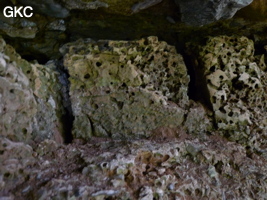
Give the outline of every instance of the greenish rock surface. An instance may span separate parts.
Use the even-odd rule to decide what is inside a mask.
[[[185,109],[189,103],[187,94],[187,90],[189,79],[186,68],[181,55],[177,54],[175,48],[169,45],[165,42],[158,41],[157,37],[150,37],[137,41],[79,41],[65,45],[61,50],[63,54],[67,52],[64,58],[64,66],[68,69],[70,76],[70,95],[74,117],[75,117],[73,131],[74,137],[88,139],[92,136],[102,136],[116,138],[136,138],[149,137],[152,131],[161,127],[177,128],[181,126],[184,119]]]
[[[62,132],[61,117],[64,112],[61,103],[61,97],[59,92],[62,86],[58,83],[58,76],[54,65],[46,66],[30,63],[20,57],[11,46],[6,44],[4,40],[1,37],[0,44],[0,95],[1,99],[0,104],[1,120],[0,127],[1,135],[11,140],[25,142],[27,143],[33,140],[39,141],[48,138],[53,138],[59,142],[62,141]]]

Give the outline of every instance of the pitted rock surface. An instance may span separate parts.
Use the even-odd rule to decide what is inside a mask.
[[[64,65],[68,69],[70,76],[70,95],[72,103],[72,107],[75,119],[73,133],[75,137],[87,139],[93,135],[102,136],[110,136],[114,138],[132,138],[147,137],[151,135],[151,131],[161,127],[177,128],[182,125],[184,119],[185,109],[188,105],[187,87],[189,80],[186,68],[181,55],[177,54],[175,48],[169,45],[165,42],[158,41],[157,37],[148,37],[148,38],[130,42],[124,41],[101,41],[95,42],[91,40],[85,41],[79,41],[65,45],[61,50],[63,54],[68,52],[64,58]]]
[[[4,198],[6,196],[10,195],[10,190],[14,190],[17,186],[24,183],[27,179],[31,172],[28,167],[34,164],[35,162],[33,155],[33,151],[32,147],[22,142],[14,142],[8,139],[1,136],[0,139],[0,161],[1,165],[0,170],[0,198]]]
[[[208,92],[207,96],[212,108],[221,111],[230,103],[229,109],[238,110],[240,105],[247,109],[251,123],[244,124],[238,117],[234,125],[225,119],[237,116],[221,115],[217,116],[218,112],[213,112],[215,119],[214,124],[220,124],[220,128],[213,127],[209,118],[213,113],[206,111],[205,106],[187,98],[187,89],[189,79],[182,59],[173,47],[164,42],[160,42],[154,37],[137,41],[103,41],[81,40],[67,45],[60,50],[65,55],[64,62],[70,73],[70,94],[76,122],[74,129],[75,136],[86,140],[74,139],[71,144],[66,145],[60,144],[53,139],[38,142],[54,133],[54,113],[58,110],[54,103],[59,96],[59,87],[55,83],[61,81],[65,86],[64,93],[66,97],[68,91],[66,77],[61,75],[57,81],[52,61],[45,66],[27,62],[19,57],[13,48],[1,41],[0,50],[0,78],[6,85],[1,90],[1,109],[10,101],[20,107],[9,106],[2,110],[3,116],[11,116],[14,122],[1,127],[0,146],[0,199],[90,199],[94,200],[109,199],[136,199],[140,200],[159,199],[266,199],[266,171],[267,161],[264,118],[265,110],[263,88],[266,86],[264,56],[253,56],[254,50],[253,43],[245,37],[230,37],[222,36],[210,38],[207,44],[198,48],[199,77],[204,77],[204,83]],[[157,127],[149,132],[150,139],[139,139],[134,133],[137,129],[127,132],[124,126],[111,127],[108,122],[129,122],[135,128]],[[97,125],[107,127],[115,133],[115,138],[87,136],[86,128],[95,131],[89,125],[94,123],[96,119],[100,121]],[[26,120],[33,120],[46,129],[38,129],[33,123],[33,131],[24,136],[19,130],[32,122]],[[209,98],[214,90],[229,90],[233,96]],[[32,146],[25,144],[26,140],[40,136],[40,140]],[[244,142],[240,136],[248,128],[250,132]],[[5,132],[7,126],[16,133],[16,138]],[[11,96],[9,86],[22,91]],[[139,121],[140,112],[144,116],[148,116],[150,121]],[[125,131],[125,135],[116,135],[118,129]],[[18,112],[33,109],[34,113]],[[247,93],[247,99],[244,98],[242,90]],[[65,107],[69,106],[69,102],[65,101]],[[230,142],[227,133],[232,137]],[[101,106],[105,107],[99,112]],[[258,96],[263,101],[258,101]],[[173,83],[176,87],[170,87]]]
[[[59,93],[61,86],[57,80],[57,74],[55,70],[55,66],[46,66],[30,63],[20,57],[10,45],[7,45],[3,39],[0,39],[0,97],[0,114],[1,112],[0,129],[1,135],[15,141],[28,142],[33,140],[40,141],[46,138],[53,138],[59,142],[62,140],[62,127],[60,118],[64,112],[61,103],[61,97]]]
[[[254,57],[254,42],[245,37],[232,37],[222,36],[220,37],[210,38],[205,46],[201,48],[201,50],[199,54],[201,62],[200,70],[205,78],[209,95],[209,99],[212,106],[218,128],[221,130],[227,130],[233,140],[240,140],[248,137],[251,139],[252,135],[262,133],[263,135],[266,130],[266,122],[265,118],[266,114],[266,109],[267,97],[266,90],[267,86],[266,79],[266,67],[263,56],[258,59]]]

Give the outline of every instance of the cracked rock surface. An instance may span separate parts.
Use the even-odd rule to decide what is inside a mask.
[[[74,117],[75,117],[73,131],[74,137],[78,138],[89,139],[92,135],[97,136],[117,138],[142,138],[151,136],[153,131],[160,128],[169,128],[176,129],[180,127],[184,119],[185,109],[188,105],[187,87],[189,80],[185,64],[181,55],[177,54],[175,48],[162,41],[158,41],[157,37],[149,37],[144,39],[129,42],[125,41],[79,41],[68,44],[60,50],[68,52],[64,57],[64,66],[68,69],[70,76],[70,95]]]

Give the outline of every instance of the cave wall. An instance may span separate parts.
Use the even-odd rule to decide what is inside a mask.
[[[176,0],[112,1],[52,0],[46,1],[10,0],[2,0],[0,7],[18,5],[31,5],[34,9],[34,16],[30,18],[7,18],[0,14],[0,199],[153,199],[266,199],[266,194],[266,97],[266,50],[267,40],[266,9],[267,3],[262,0],[186,1]]]

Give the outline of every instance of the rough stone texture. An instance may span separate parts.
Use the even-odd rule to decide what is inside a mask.
[[[185,121],[184,122],[184,127],[187,132],[188,133],[196,135],[201,138],[205,137],[206,134],[213,129],[212,118],[211,120],[212,113],[206,109],[199,103],[198,103],[191,101],[188,110]]]
[[[76,134],[80,129],[82,134],[87,127],[80,122],[93,122],[90,115],[95,114],[103,104],[102,118],[99,124],[105,126],[105,120],[109,122],[123,119],[123,110],[126,105],[135,104],[126,110],[130,116],[127,120],[137,127],[140,127],[139,119],[131,116],[142,111],[145,116],[157,116],[164,112],[163,119],[152,118],[152,123],[164,121],[165,124],[151,131],[149,140],[139,139],[133,141],[130,135],[116,136],[124,140],[116,140],[108,138],[91,137],[88,141],[75,139],[71,144],[65,145],[59,144],[53,140],[45,140],[32,147],[22,142],[13,142],[14,139],[1,130],[0,143],[0,199],[61,199],[90,199],[94,200],[115,199],[161,200],[170,199],[266,199],[266,177],[267,155],[265,149],[265,126],[262,120],[264,116],[264,101],[254,101],[258,97],[265,98],[262,91],[266,84],[264,57],[253,55],[254,51],[253,43],[245,37],[228,37],[224,36],[210,38],[206,45],[200,47],[198,61],[201,74],[205,79],[208,92],[228,89],[232,95],[224,97],[210,98],[211,108],[221,110],[221,106],[239,111],[240,105],[247,109],[252,125],[236,121],[237,126],[227,121],[229,115],[223,116],[214,111],[216,123],[222,125],[215,131],[209,119],[210,114],[201,104],[188,100],[187,93],[188,78],[183,60],[173,47],[158,41],[153,37],[131,42],[121,41],[102,41],[82,40],[68,44],[60,50],[65,54],[64,63],[70,73],[71,86],[70,91],[74,113],[89,116],[88,121],[83,118],[75,122]],[[0,78],[8,87],[3,87],[4,96],[1,92],[1,102],[7,103],[11,97],[22,98],[24,103],[10,99],[11,102],[20,103],[21,108],[35,109],[34,115],[26,119],[36,119],[36,111],[46,122],[48,110],[54,103],[46,96],[52,91],[60,91],[54,84],[54,63],[46,64],[47,68],[37,64],[31,64],[20,58],[11,47],[1,40],[0,51]],[[166,127],[166,123],[176,123],[171,121],[177,110],[182,114],[181,127],[170,126]],[[249,126],[251,132],[244,146],[237,132]],[[22,89],[24,95],[9,95],[8,85]],[[233,134],[234,141],[230,142],[220,132]],[[13,120],[27,118],[16,110]],[[252,89],[248,90],[249,86],[257,90],[257,95],[251,95]],[[113,131],[123,126],[106,126]],[[246,102],[242,95],[243,89],[247,94]],[[32,99],[34,103],[30,106],[25,102]],[[48,121],[47,130],[51,130],[51,121]],[[11,114],[12,105],[5,108]],[[65,78],[61,77],[56,81],[65,82]],[[155,100],[153,105],[149,104],[150,100]],[[123,104],[119,103],[113,99],[119,99]],[[164,71],[167,65],[170,71]],[[251,86],[249,80],[255,81]],[[27,141],[23,138],[16,140]],[[239,102],[232,100],[239,98]],[[114,115],[107,115],[108,111]],[[231,102],[231,107],[226,105]],[[219,120],[225,122],[220,124]]]
[[[56,66],[44,66],[37,64],[32,64],[20,58],[20,57],[11,46],[7,45],[2,38],[0,41],[0,83],[0,111],[1,115],[0,119],[0,129],[1,135],[15,141],[29,142],[33,140],[39,141],[48,138],[53,138],[59,142],[62,140],[61,134],[62,130],[60,119],[63,113],[63,108],[61,104],[61,98],[59,94],[61,87],[57,80],[57,74],[54,68]]]
[[[62,146],[49,139],[39,144],[38,148],[34,150],[35,163],[31,165],[31,172],[26,181],[7,191],[9,195],[19,196],[23,199],[90,199],[94,200],[105,199],[136,199],[140,200],[165,199],[266,199],[266,159],[253,153],[248,155],[246,148],[238,144],[213,136],[201,141],[179,133],[179,139],[169,142],[159,143],[143,140],[128,142],[95,139],[86,144],[74,143],[67,146]]]
[[[267,97],[266,90],[267,86],[266,79],[266,67],[263,56],[257,60],[254,57],[254,42],[245,37],[232,37],[222,36],[218,37],[210,38],[207,43],[206,46],[202,47],[199,53],[201,73],[205,78],[209,95],[209,99],[212,107],[219,130],[225,130],[231,139],[242,140],[248,137],[251,142],[252,138],[251,135],[262,133],[262,136],[255,136],[260,140],[265,135],[266,129],[266,107]],[[266,144],[263,140],[262,143]]]
[[[36,35],[38,30],[37,26],[34,22],[27,20],[21,20],[21,27],[19,28],[11,24],[0,21],[0,28],[4,33],[10,37],[17,37],[29,39],[35,38]]]
[[[221,19],[227,19],[232,18],[237,11],[242,8],[250,4],[253,0],[219,0],[221,1],[215,0],[191,0],[187,1],[183,0],[175,0],[178,5],[179,5],[181,13],[182,13],[182,21],[190,25],[196,26],[200,26],[211,23],[217,21]]]
[[[137,41],[130,42],[124,41],[78,41],[67,45],[61,49],[62,53],[68,52],[64,58],[64,66],[68,69],[70,76],[70,94],[73,112],[75,119],[73,133],[76,138],[80,138],[89,139],[92,135],[103,136],[110,136],[114,138],[132,138],[147,137],[151,135],[151,131],[161,127],[177,128],[182,125],[184,119],[185,109],[188,104],[187,87],[189,80],[186,68],[181,55],[177,54],[175,48],[169,45],[165,42],[158,41],[157,37],[150,37]]]
[[[13,142],[5,138],[1,135],[0,140],[0,161],[1,165],[0,170],[0,198],[3,198],[3,196],[10,196],[14,198],[14,196],[10,195],[10,191],[15,189],[18,185],[23,184],[27,179],[30,174],[29,166],[33,165],[35,161],[33,155],[32,157],[33,151],[32,147],[23,143],[19,142]]]
[[[5,18],[0,11],[0,32],[8,43],[13,45],[25,59],[32,60],[37,59],[43,63],[50,59],[60,58],[59,48],[62,44],[82,38],[118,40],[135,40],[152,34],[173,45],[185,56],[186,64],[194,80],[190,66],[198,63],[203,67],[210,57],[205,55],[211,52],[222,73],[214,74],[211,66],[198,88],[190,82],[189,91],[190,97],[196,100],[191,93],[198,92],[207,98],[203,105],[187,99],[186,94],[183,103],[174,94],[177,89],[164,84],[177,76],[167,77],[162,85],[162,67],[157,71],[143,69],[150,64],[138,65],[135,56],[141,52],[142,59],[154,51],[145,52],[141,47],[147,48],[148,44],[147,40],[144,45],[139,45],[140,41],[130,42],[93,41],[73,43],[76,47],[70,45],[71,49],[63,48],[63,53],[77,51],[69,55],[78,62],[73,61],[74,70],[71,78],[74,87],[72,91],[76,111],[80,108],[77,100],[79,94],[85,114],[90,109],[101,111],[105,121],[110,122],[109,117],[120,117],[123,109],[132,116],[142,111],[155,116],[161,115],[162,118],[154,118],[141,122],[155,126],[172,119],[179,104],[183,117],[182,127],[162,126],[145,133],[150,136],[149,140],[131,140],[137,135],[114,135],[124,140],[118,140],[103,138],[92,138],[88,141],[76,140],[65,146],[52,140],[39,141],[48,137],[55,138],[59,135],[52,128],[59,128],[54,124],[59,107],[53,108],[54,102],[58,105],[59,90],[63,91],[63,106],[71,113],[66,76],[63,72],[57,80],[53,62],[45,66],[27,62],[19,57],[9,45],[0,45],[0,123],[8,122],[0,125],[0,200],[73,199],[156,199],[266,199],[266,161],[267,157],[266,148],[265,97],[264,93],[266,84],[264,57],[259,55],[266,52],[266,4],[265,0],[257,0],[237,14],[242,19],[224,20],[210,25],[197,28],[185,26],[181,23],[178,9],[173,0],[115,0],[50,0],[46,1],[8,0],[1,0],[0,9],[7,5],[36,4],[34,17],[29,19],[21,18]],[[126,48],[128,55],[122,53],[135,67],[123,68],[130,71],[116,70],[124,73],[115,78],[112,74],[116,69],[113,65],[106,70],[96,68],[97,60],[105,61],[105,66],[112,62],[111,49],[117,49],[112,56]],[[254,48],[250,40],[239,37],[231,42],[225,37],[214,38],[204,48],[203,44],[208,36],[223,35],[246,35],[255,42],[256,56],[253,56]],[[211,89],[228,88],[232,95],[227,94],[224,102],[219,95],[218,104],[212,103],[209,97]],[[198,60],[185,54],[185,42],[190,42],[203,47],[197,50]],[[245,124],[233,115],[241,111],[248,112],[250,123]],[[108,106],[101,108],[84,106],[100,100],[105,105],[114,105],[114,109]],[[160,64],[166,54],[159,51],[154,58],[154,64]],[[139,83],[147,83],[140,76],[150,74],[153,88]],[[160,99],[170,105],[164,105],[158,101],[154,107],[148,106],[151,101],[140,102],[145,99],[154,100]],[[133,127],[139,118],[131,117],[122,119]],[[87,127],[78,121],[88,123],[83,116],[77,119],[75,126]],[[90,94],[97,94],[96,89],[100,92],[99,98],[94,96],[86,103]],[[230,109],[234,109],[232,119],[220,111],[231,113]],[[39,142],[31,146],[24,144],[33,139]],[[231,60],[236,60],[233,67],[223,64]],[[116,130],[122,126],[113,127],[108,123],[103,126]],[[95,83],[109,86],[91,88]],[[125,88],[117,87],[122,81],[126,81]],[[122,106],[122,102],[133,107],[118,109]],[[213,116],[213,106],[220,110]],[[82,72],[89,70],[91,78]],[[238,66],[239,61],[249,67]],[[57,81],[62,83],[65,87],[58,87]],[[177,70],[172,68],[173,72],[166,72],[167,76]],[[82,129],[81,133],[90,133],[90,127],[88,132]],[[196,78],[205,73],[201,70]],[[207,77],[211,79],[210,83],[205,82]],[[120,119],[110,118],[117,123]],[[176,109],[173,115],[171,105]],[[232,127],[230,120],[236,120]],[[212,112],[207,112],[205,108],[210,108]],[[104,115],[113,111],[114,115]],[[221,75],[222,81],[215,78]],[[254,87],[256,93],[248,88]],[[214,116],[213,124],[209,119]],[[154,112],[156,107],[161,112]],[[227,1],[216,1],[223,4]],[[185,77],[178,80],[189,80]],[[216,124],[221,125],[218,131]],[[188,85],[186,81],[180,85]],[[131,96],[133,91],[136,97]],[[188,93],[184,91],[179,94]]]

